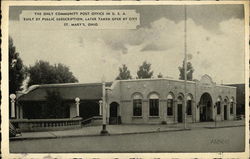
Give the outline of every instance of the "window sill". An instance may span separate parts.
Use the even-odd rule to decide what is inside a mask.
[[[173,118],[175,116],[171,115],[167,115],[168,118]]]
[[[132,116],[133,119],[142,119],[144,117],[142,116]]]
[[[160,118],[160,116],[149,116],[149,118]]]

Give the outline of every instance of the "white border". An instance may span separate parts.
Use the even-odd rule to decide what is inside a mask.
[[[105,3],[102,1],[49,1],[5,1],[1,2],[2,18],[2,23],[1,27],[2,31],[2,61],[1,65],[2,79],[1,83],[2,99],[1,107],[2,119],[2,123],[1,127],[2,133],[2,143],[1,141],[2,157],[5,158],[59,158],[83,158],[87,159],[94,158],[106,159],[115,158],[123,159],[136,158],[178,158],[249,158],[249,127],[248,129],[249,121],[249,111],[248,107],[249,99],[249,81],[248,82],[249,74],[249,9],[249,1],[138,1],[105,1]],[[104,6],[109,5],[160,5],[158,4],[167,5],[196,5],[219,4],[244,4],[245,12],[245,89],[246,100],[245,107],[246,114],[245,145],[245,152],[239,153],[73,153],[75,154],[69,153],[31,153],[21,154],[15,153],[9,154],[9,141],[8,132],[9,128],[8,109],[8,56],[8,22],[9,12],[8,8],[13,5],[18,6],[31,6],[35,5],[52,6],[63,5],[67,6],[72,5],[100,5]]]

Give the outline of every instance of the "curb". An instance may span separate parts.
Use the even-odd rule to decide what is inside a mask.
[[[232,126],[225,126],[211,127],[205,127],[203,128],[211,129],[224,128],[237,127],[244,127],[246,125],[236,125]]]
[[[104,135],[97,134],[81,135],[76,135],[60,136],[56,136],[40,137],[19,137],[9,138],[10,141],[16,141],[31,140],[48,139],[66,138],[79,137],[95,137],[99,136],[97,137],[108,136],[114,136],[131,135],[144,134],[155,133],[170,132],[183,131],[187,131],[192,129],[177,129],[175,130],[162,130],[158,131],[154,130],[155,131],[139,132],[135,132],[123,133],[119,133]]]

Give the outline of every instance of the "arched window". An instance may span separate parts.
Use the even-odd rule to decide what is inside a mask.
[[[142,96],[138,94],[135,94],[133,97],[133,116],[142,116]]]
[[[233,114],[233,109],[234,99],[232,97],[230,100],[230,114]]]
[[[192,115],[192,98],[189,94],[187,97],[187,115]]]
[[[169,94],[167,97],[167,114],[168,116],[172,116],[173,114],[173,95]]]
[[[221,113],[221,100],[220,96],[217,100],[216,104],[217,110],[217,114],[220,115]]]
[[[149,98],[149,116],[159,116],[159,96],[155,93],[154,93],[150,95]]]

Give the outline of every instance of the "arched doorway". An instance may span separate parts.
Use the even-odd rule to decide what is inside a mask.
[[[201,122],[206,121],[211,121],[212,119],[212,99],[209,93],[206,93],[202,94],[202,95],[200,99],[200,105],[199,103],[200,109],[200,120]]]
[[[109,108],[110,114],[109,112],[110,115],[109,120],[109,124],[119,124],[120,123],[118,118],[119,118],[118,112],[119,104],[116,102],[112,102],[110,105],[110,110]]]

